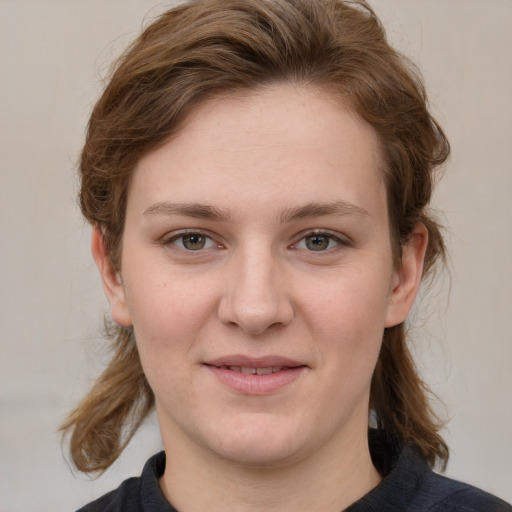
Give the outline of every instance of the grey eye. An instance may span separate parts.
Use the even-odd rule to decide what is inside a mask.
[[[328,249],[333,241],[331,237],[325,235],[317,234],[313,234],[305,237],[305,242],[306,246],[309,250],[316,251],[322,251]]]
[[[206,245],[207,239],[208,238],[200,234],[192,234],[188,235],[185,235],[181,237],[182,244],[185,249],[190,250],[198,250],[203,249]]]

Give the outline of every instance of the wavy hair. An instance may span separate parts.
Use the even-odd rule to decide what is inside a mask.
[[[194,0],[167,11],[150,24],[118,60],[108,82],[91,115],[79,166],[81,183],[80,204],[84,217],[95,227],[102,229],[111,261],[118,270],[122,265],[121,245],[130,177],[138,161],[177,133],[187,115],[198,102],[212,95],[284,82],[311,85],[335,95],[375,129],[384,155],[383,170],[387,193],[394,262],[400,266],[401,248],[418,222],[425,224],[429,237],[424,270],[425,278],[446,253],[440,228],[428,209],[437,170],[449,155],[449,144],[442,130],[430,114],[422,78],[413,64],[389,45],[382,24],[365,0]],[[102,472],[116,460],[154,404],[154,396],[144,376],[132,330],[113,325],[108,328],[114,354],[111,361],[82,402],[71,413],[61,429],[70,434],[70,449],[73,462],[83,472]],[[382,347],[372,380],[370,406],[379,427],[402,442],[414,442],[432,465],[447,462],[448,448],[439,433],[440,424],[431,407],[428,388],[419,376],[407,346],[404,324],[385,329]]]

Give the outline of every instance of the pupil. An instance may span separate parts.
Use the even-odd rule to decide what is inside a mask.
[[[307,247],[312,250],[318,251],[319,250],[323,250],[327,248],[329,244],[329,238],[324,236],[319,235],[315,235],[307,238],[306,243]]]
[[[203,236],[198,234],[191,234],[193,235],[188,235],[183,238],[183,245],[188,249],[193,250],[197,250],[203,248],[205,244],[205,240]]]

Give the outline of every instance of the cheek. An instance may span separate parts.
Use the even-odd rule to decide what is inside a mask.
[[[307,316],[311,321],[316,323],[316,328],[331,335],[343,333],[350,333],[371,331],[372,329],[383,330],[389,297],[390,279],[386,279],[386,274],[377,270],[373,272],[363,271],[356,268],[349,268],[335,275],[327,277],[320,282],[313,277],[307,277],[311,281],[304,285],[301,292],[299,301],[304,305],[304,309],[308,311]],[[309,293],[304,292],[309,289]]]
[[[308,306],[303,308],[309,310],[304,316],[314,337],[318,356],[326,366],[331,366],[334,372],[339,372],[339,377],[350,383],[362,376],[369,379],[378,356],[383,335],[388,299],[388,282],[360,272],[354,272],[347,278],[338,277],[338,279],[329,281],[323,289],[307,299]]]
[[[175,331],[201,324],[205,317],[210,314],[216,287],[214,283],[198,277],[192,274],[188,276],[183,272],[172,271],[167,262],[157,262],[149,268],[140,265],[135,267],[145,270],[145,272],[131,273],[126,284],[128,306],[135,325],[153,332]]]
[[[179,362],[189,358],[191,349],[200,332],[212,313],[214,301],[210,287],[191,281],[159,277],[154,272],[152,276],[141,275],[127,285],[127,301],[133,322],[134,330],[142,361],[145,371],[149,373],[154,368],[165,364],[167,368],[175,366],[179,367]]]

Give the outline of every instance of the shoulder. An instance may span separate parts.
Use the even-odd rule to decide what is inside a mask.
[[[126,480],[116,489],[104,495],[92,502],[80,508],[77,512],[138,512],[143,510],[139,500],[140,492],[140,478],[131,478]]]
[[[401,453],[400,460],[395,470],[396,474],[400,477],[402,486],[410,489],[410,499],[407,510],[415,511],[419,510],[427,512],[512,512],[512,506],[495,496],[471,485],[447,477],[434,472],[428,465],[423,457],[415,447],[406,446]],[[404,485],[405,479],[409,481]]]
[[[419,510],[427,512],[512,512],[512,506],[495,496],[471,485],[444,476],[433,471],[428,465],[418,449],[409,445],[403,448],[396,471],[402,479],[409,478],[414,487],[414,492],[411,492],[408,511]]]
[[[382,432],[371,432],[369,440],[373,462],[384,477],[380,484],[357,502],[347,509],[347,512],[371,512],[378,510],[390,512],[512,512],[512,506],[498,498],[473,486],[443,476],[434,472],[416,446],[411,444],[403,445]]]
[[[512,506],[499,498],[471,485],[451,479],[435,473],[431,473],[430,477],[425,479],[425,483],[423,490],[419,488],[419,499],[421,500],[422,491],[427,493],[424,497],[427,500],[429,512],[444,512],[448,511],[461,512],[512,512]]]
[[[165,456],[164,452],[160,452],[147,461],[140,477],[134,477],[126,480],[116,489],[108,493],[79,509],[77,512],[143,512],[149,506],[154,512],[176,512],[165,498],[159,486],[158,480],[163,473],[165,468]]]

